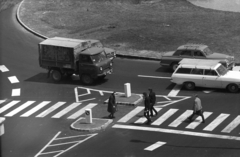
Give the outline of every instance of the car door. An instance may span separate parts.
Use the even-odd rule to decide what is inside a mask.
[[[219,76],[215,70],[209,69],[205,69],[203,80],[202,79],[204,87],[213,88],[221,88],[222,84],[221,77],[219,77]]]
[[[202,83],[204,69],[194,68],[193,68],[191,72],[190,78],[189,79],[190,81],[195,83],[196,86],[203,87],[203,81]]]
[[[178,57],[183,58],[192,58],[192,54],[191,50],[183,50],[180,52],[180,56]]]

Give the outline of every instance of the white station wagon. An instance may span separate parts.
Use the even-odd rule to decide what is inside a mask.
[[[201,87],[214,88],[225,88],[234,93],[234,92],[238,92],[238,91],[240,87],[240,73],[239,71],[235,71],[227,70],[219,61],[213,60],[190,59],[189,59],[183,59],[183,60],[179,62],[179,65],[172,75],[171,78],[171,82],[175,83],[179,85],[184,85],[185,89],[191,90],[195,88],[195,86]]]

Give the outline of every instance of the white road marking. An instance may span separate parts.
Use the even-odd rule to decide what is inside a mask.
[[[81,102],[90,101],[95,99],[97,98],[89,98],[91,99],[87,99],[79,101],[77,102]]]
[[[139,118],[137,121],[133,122],[137,124],[142,124],[146,122],[148,120],[144,117]],[[155,108],[158,113],[162,108]]]
[[[1,108],[0,109],[0,114],[13,106],[20,102],[21,101],[11,101],[11,102],[7,104]]]
[[[201,121],[201,116],[199,116],[195,119],[196,120],[192,122],[187,126],[185,127],[189,129],[194,129],[200,124],[202,120]],[[203,114],[205,119],[206,119],[213,113],[211,112],[204,112]]]
[[[5,72],[10,71],[5,67],[7,66],[1,65],[0,66],[0,71]]]
[[[142,75],[138,75],[138,77],[145,77],[150,78],[154,78],[167,79],[171,79],[171,77],[162,77],[154,76]]]
[[[173,127],[177,127],[178,126],[192,114],[194,112],[191,110],[187,110],[174,121],[169,125],[167,126]]]
[[[6,100],[0,100],[0,104],[4,103]]]
[[[9,113],[4,116],[9,117],[10,117],[18,113],[29,106],[33,104],[35,101],[27,101],[27,102],[23,104]]]
[[[180,91],[182,87],[182,85],[177,85],[177,83],[168,95],[170,97],[172,97],[177,96],[177,95]]]
[[[191,98],[189,97],[183,97],[182,99],[170,101],[170,102],[164,105],[156,105],[156,107],[165,107],[178,102]],[[159,102],[158,101],[158,103],[159,103]]]
[[[176,112],[179,110],[177,109],[170,109],[166,112],[160,117],[151,124],[152,125],[160,125],[166,120],[170,117]]]
[[[160,147],[165,144],[167,143],[165,142],[157,141],[159,142],[154,143],[156,144],[151,145],[143,150],[151,151],[155,150],[155,149]]]
[[[19,81],[16,76],[10,76],[12,77],[8,77],[9,81],[13,84],[14,83],[19,83]]]
[[[12,96],[20,96],[21,89],[19,88],[17,89],[13,89],[12,92]]]
[[[78,111],[67,118],[68,119],[75,119],[82,115],[82,114],[86,112],[85,111],[86,109],[90,109],[97,105],[97,103],[91,103],[89,104]]]
[[[99,91],[100,95],[103,96],[104,95],[103,91]]]
[[[221,123],[230,115],[228,114],[220,114],[218,117],[207,126],[202,130],[208,131],[212,131],[213,130]]]
[[[37,111],[45,106],[51,102],[49,101],[44,101],[42,102],[27,112],[21,115],[21,117],[27,117],[31,115]]]
[[[52,106],[48,109],[44,111],[35,117],[41,117],[41,118],[46,116],[52,112],[66,103],[67,102],[60,102],[56,103],[56,104]]]
[[[240,124],[240,115],[236,117],[229,125],[224,128],[221,132],[229,133],[234,129]]]
[[[171,129],[157,128],[148,127],[138,126],[124,125],[116,124],[112,126],[112,128],[125,129],[135,130],[148,131],[158,132],[167,133],[177,134],[186,135],[202,137],[213,138],[223,139],[232,140],[236,140],[240,141],[240,137],[236,136],[232,136],[222,135],[206,133],[195,132],[187,131],[175,130]]]
[[[54,118],[59,118],[63,116],[64,115],[78,106],[82,104],[80,103],[73,103],[67,107],[59,112],[53,116],[51,117]]]
[[[129,120],[144,109],[144,107],[140,106],[137,107],[126,115],[119,120],[117,121],[120,122],[124,123],[127,122]]]

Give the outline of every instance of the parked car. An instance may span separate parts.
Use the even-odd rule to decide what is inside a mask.
[[[188,44],[178,47],[176,51],[172,51],[164,53],[160,61],[160,65],[162,66],[169,67],[174,71],[175,71],[179,63],[183,58],[196,59],[208,59],[212,60],[216,59],[217,60],[221,60],[223,63],[227,68],[228,69],[232,69],[235,65],[234,56],[231,56],[224,54],[212,52],[207,45],[199,44]]]
[[[179,65],[172,75],[171,78],[171,82],[175,83],[179,85],[184,85],[185,88],[189,90],[193,90],[196,86],[200,87],[215,88],[225,88],[234,93],[234,92],[238,92],[238,91],[240,87],[240,72],[238,71],[232,71],[227,69],[221,64],[218,61],[214,60],[189,59],[188,59],[183,59],[179,64]]]

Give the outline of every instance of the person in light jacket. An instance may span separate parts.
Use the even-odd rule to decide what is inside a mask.
[[[115,96],[115,92],[113,92],[110,96],[108,102],[108,106],[107,111],[111,114],[107,117],[111,118],[115,118],[114,115],[114,114],[117,110],[116,100]]]
[[[195,94],[195,98],[193,106],[193,112],[191,116],[187,118],[189,119],[188,120],[192,121],[192,119],[195,115],[203,117],[202,118],[202,123],[205,123],[205,118],[204,120],[203,112],[202,107],[203,109],[201,102],[201,101],[197,94]]]

